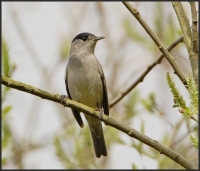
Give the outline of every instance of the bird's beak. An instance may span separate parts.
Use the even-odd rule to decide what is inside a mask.
[[[97,38],[93,39],[97,41],[105,38],[106,37],[96,37]]]

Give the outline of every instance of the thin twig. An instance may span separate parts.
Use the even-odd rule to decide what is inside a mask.
[[[198,119],[192,115],[193,116],[188,117],[190,118],[197,122],[198,123],[199,123]]]
[[[160,152],[160,154],[163,154],[182,166],[187,169],[197,169],[197,167],[176,152],[162,145],[155,140],[152,139],[147,136],[142,134],[134,129],[121,123],[116,121],[110,117],[106,115],[103,115],[101,119],[104,122],[108,125],[117,129],[140,141],[149,146]],[[21,82],[15,81],[11,79],[4,76],[2,76],[2,84],[9,87],[35,95],[44,99],[46,99],[61,104],[61,96],[58,94],[53,94],[35,87]],[[75,109],[79,111],[97,118],[100,118],[100,113],[94,109],[82,104],[66,98],[67,99],[62,100],[62,105]]]
[[[127,94],[139,83],[143,81],[144,77],[150,72],[152,68],[161,62],[164,57],[164,56],[162,53],[152,64],[148,66],[146,70],[138,77],[138,79],[125,90],[119,94],[116,98],[112,100],[110,104],[110,108],[114,106],[117,103]],[[183,36],[180,37],[176,40],[168,47],[167,48],[168,51],[170,51],[181,42],[183,41]]]
[[[178,137],[178,135],[177,134],[180,129],[180,128],[183,124],[185,120],[185,119],[183,116],[178,122],[177,121],[175,125],[174,123],[173,129],[170,133],[169,138],[167,143],[166,143],[169,148],[171,144],[175,141],[176,137]]]
[[[177,140],[168,146],[171,148],[174,148],[175,145],[180,144],[181,140],[182,142],[187,136],[188,138],[188,135],[192,133],[196,128],[197,127],[193,127],[193,128],[188,130],[187,133],[186,133],[183,135]]]
[[[152,30],[147,24],[138,11],[128,2],[122,2],[126,7],[133,15],[143,27],[155,43],[158,47],[158,48],[164,55],[173,68],[174,69],[174,73],[178,76],[185,86],[187,89],[187,83],[185,79],[185,77],[181,71],[174,58],[164,46],[160,40]]]

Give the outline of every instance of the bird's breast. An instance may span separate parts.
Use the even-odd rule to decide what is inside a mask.
[[[88,58],[77,59],[69,60],[68,67],[68,86],[70,94],[72,98],[72,99],[89,106],[93,108],[99,107],[98,105],[102,106],[103,92],[103,88],[101,79],[98,68],[98,64],[96,60],[92,57]]]

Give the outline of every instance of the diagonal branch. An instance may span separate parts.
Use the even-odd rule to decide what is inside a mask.
[[[180,79],[186,87],[187,89],[187,83],[185,79],[185,77],[181,71],[174,58],[164,46],[160,40],[152,30],[147,24],[138,11],[128,2],[122,2],[126,7],[133,15],[143,27],[149,35],[153,40],[158,47],[158,48],[164,55],[173,68],[174,70],[174,72]]]
[[[146,70],[140,75],[134,83],[130,85],[127,89],[123,91],[114,99],[110,102],[110,108],[114,106],[117,103],[125,96],[135,87],[141,82],[142,82],[144,78],[151,70],[155,66],[161,62],[164,57],[164,56],[162,53],[152,64],[148,66]],[[177,45],[181,42],[183,41],[183,36],[180,37],[176,40],[168,47],[167,48],[168,51],[170,51]]]
[[[147,136],[142,134],[134,129],[121,123],[116,121],[110,117],[106,115],[103,115],[101,119],[104,122],[108,125],[109,125],[119,130],[136,139],[142,142],[160,152],[160,154],[163,154],[182,166],[187,169],[197,169],[197,167],[192,164],[178,153],[160,144],[155,140],[152,139]],[[61,96],[58,94],[53,94],[35,87],[21,82],[15,81],[11,79],[4,76],[2,76],[2,84],[9,87],[35,95],[44,99],[45,99],[62,104],[61,103]],[[68,99],[64,99],[62,105],[72,108],[89,115],[93,116],[100,119],[100,115],[98,111],[80,103],[74,101],[67,98]]]

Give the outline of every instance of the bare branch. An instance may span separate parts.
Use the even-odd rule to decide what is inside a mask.
[[[193,52],[194,52],[198,53],[199,49],[198,35],[197,24],[198,23],[197,18],[197,12],[196,8],[195,1],[189,1],[191,7],[192,19],[192,42]]]
[[[182,31],[183,32],[184,40],[185,43],[188,51],[189,51],[192,41],[191,40],[191,32],[188,18],[187,18],[183,8],[181,2],[172,2],[172,4],[177,15]]]
[[[134,129],[121,123],[116,121],[110,117],[104,114],[101,120],[112,127],[113,127],[121,131],[138,140],[151,147],[160,152],[160,154],[163,154],[182,166],[187,169],[197,169],[197,167],[192,164],[178,153],[160,144],[155,140],[152,139],[147,136],[142,134]],[[9,87],[22,91],[35,95],[44,99],[46,99],[54,102],[61,103],[61,96],[58,94],[53,94],[30,85],[25,84],[21,82],[15,81],[11,79],[4,76],[2,76],[2,84]],[[100,116],[99,112],[87,106],[69,99],[67,98],[68,99],[64,99],[62,105],[72,108],[89,115],[99,118]]]
[[[198,41],[197,24],[197,14],[195,4],[195,2],[191,3],[190,2],[192,13],[193,22],[192,26],[193,34],[191,31],[189,22],[188,18],[187,18],[182,5],[181,2],[172,2],[173,7],[175,11],[181,27],[183,33],[184,39],[185,44],[187,49],[191,65],[194,77],[196,82],[198,83],[198,51],[197,49],[198,45]],[[195,48],[195,52],[194,50]]]
[[[161,62],[164,57],[164,56],[162,53],[152,64],[148,66],[146,70],[138,77],[138,79],[125,90],[119,94],[116,98],[112,100],[110,104],[110,108],[114,106],[117,103],[126,95],[136,86],[141,82],[142,82],[145,76],[150,72],[152,68]],[[168,51],[170,51],[177,45],[181,42],[183,41],[183,36],[180,37],[176,40],[168,47],[167,48]]]
[[[128,2],[122,2],[126,7],[133,15],[143,27],[149,35],[153,40],[158,47],[158,48],[164,55],[173,68],[174,69],[174,73],[178,76],[185,86],[187,89],[187,83],[185,79],[185,77],[181,71],[179,67],[175,61],[174,57],[172,56],[164,46],[160,40],[152,30],[147,24],[144,19],[143,19],[138,11]]]
[[[198,123],[199,123],[198,119],[192,115],[193,116],[188,117],[190,118],[197,122]]]
[[[197,26],[198,21],[197,20],[197,13],[196,6],[194,1],[191,2],[189,1],[191,7],[192,19],[192,45],[191,49],[192,53],[190,59],[193,72],[194,77],[197,84],[198,84],[199,80],[198,73],[198,62],[199,64],[198,59],[199,45],[199,41]]]

